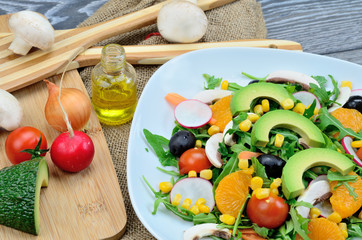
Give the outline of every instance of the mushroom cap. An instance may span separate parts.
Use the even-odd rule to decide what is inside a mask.
[[[26,10],[15,13],[9,19],[9,27],[12,32],[17,36],[22,38],[26,42],[31,45],[44,50],[49,49],[52,45],[54,41],[54,29],[45,16],[39,13],[27,10]]]
[[[195,42],[202,38],[206,32],[208,21],[206,16],[203,10],[193,3],[188,1],[181,0],[177,1],[173,1],[163,6],[159,12],[157,20],[157,26],[160,33],[167,41],[172,42],[186,43]]]

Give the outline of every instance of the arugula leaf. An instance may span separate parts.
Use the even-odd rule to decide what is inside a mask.
[[[310,76],[315,79],[321,87],[324,87],[325,85],[328,81],[324,76]]]
[[[251,159],[253,168],[254,168],[256,175],[257,176],[261,177],[263,180],[263,187],[268,187],[270,184],[271,183],[267,176],[265,169],[265,166],[264,166],[260,163],[256,157],[252,157]]]
[[[327,109],[328,108],[324,107],[320,109],[319,114],[319,118],[320,122],[318,123],[318,127],[323,131],[324,131],[329,127],[331,126],[337,128],[339,131],[340,132],[338,138],[339,140],[343,138],[344,136],[348,135],[361,140],[362,138],[362,133],[355,133],[352,129],[348,128],[345,128],[336,118],[329,114]]]
[[[241,89],[245,87],[239,85],[236,83],[234,83],[230,82],[228,86],[228,90],[232,91],[236,91]]]
[[[214,182],[213,187],[213,193],[215,193],[215,190],[221,180],[227,175],[228,175],[233,172],[238,168],[238,154],[236,153],[234,153],[228,161],[224,167],[223,170],[218,177]]]
[[[167,174],[178,177],[179,177],[183,176],[178,173],[178,172],[170,170],[166,170],[159,167],[156,167],[157,169]]]
[[[238,215],[235,221],[232,234],[232,235],[236,236],[235,235],[238,229],[238,226],[241,220],[241,216],[244,211],[245,208],[249,198],[251,197],[250,194],[248,194],[242,206],[239,211]]]
[[[339,95],[339,93],[338,82],[330,75],[328,75],[331,79],[333,87],[333,92],[332,90],[333,98],[332,97],[331,101],[335,102]]]
[[[291,205],[290,207],[290,211],[289,211],[291,218],[292,223],[293,221],[294,228],[294,232],[296,232],[305,240],[311,240],[308,236],[308,224],[310,220],[305,218],[304,218],[296,211],[295,206]]]
[[[305,117],[309,119],[314,115],[314,111],[316,106],[316,101],[314,98],[314,100],[310,107],[306,109],[303,115]]]
[[[294,226],[293,228],[293,222],[290,220],[289,220],[284,223],[286,224],[284,224],[279,228],[279,232],[281,235],[283,239],[284,240],[291,240],[291,237],[289,235],[293,230]]]
[[[207,86],[204,85],[204,89],[206,90],[210,89],[214,89],[219,86],[220,86],[222,79],[223,78],[216,78],[213,76],[211,76],[207,74],[203,74],[203,76],[206,81]]]
[[[254,80],[265,81],[267,77],[267,76],[263,78],[253,76],[244,72],[241,73],[241,74],[249,78],[250,79]]]
[[[325,87],[325,86],[328,81],[325,77],[321,76],[311,76],[318,82],[319,86],[313,83],[310,83],[310,87],[309,92],[315,94],[318,99],[319,99],[322,106],[323,107],[327,107],[333,103],[334,103],[337,98],[339,94],[338,82],[330,75],[328,75],[331,80],[333,87],[334,87],[332,91],[327,91]]]
[[[193,224],[195,225],[205,223],[216,223],[218,222],[217,219],[214,214],[210,213],[206,214],[207,213],[200,213],[202,214],[198,214],[193,217]]]
[[[358,239],[362,238],[362,233],[361,224],[351,224],[350,226],[349,224],[347,231],[348,229],[348,236],[351,237],[358,237]]]
[[[171,166],[178,167],[178,162],[175,157],[175,156],[170,153],[169,151],[164,151],[164,146],[168,148],[169,140],[164,137],[159,135],[153,134],[148,130],[147,129],[143,129],[143,133],[144,133],[146,139],[153,149],[160,162],[162,166]]]

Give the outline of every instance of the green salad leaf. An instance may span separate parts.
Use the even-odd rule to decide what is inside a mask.
[[[223,78],[216,78],[215,76],[211,76],[208,74],[203,74],[203,76],[206,81],[206,85],[204,85],[204,88],[205,90],[214,89],[219,86],[220,86],[222,79]]]

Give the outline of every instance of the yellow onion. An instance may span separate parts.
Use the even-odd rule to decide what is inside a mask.
[[[75,130],[79,130],[83,129],[88,122],[90,117],[91,111],[91,105],[88,96],[79,90],[74,88],[62,88],[61,93],[60,100],[64,109],[68,116],[68,118],[72,128]],[[45,106],[45,116],[47,121],[49,125],[60,132],[64,132],[68,131],[67,125],[65,120],[65,117],[58,100],[59,92],[59,87],[53,83],[46,80],[44,80],[47,84],[49,96],[47,102]]]

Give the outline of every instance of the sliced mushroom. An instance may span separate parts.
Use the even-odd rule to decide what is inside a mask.
[[[217,168],[220,168],[223,164],[223,160],[222,160],[220,152],[218,151],[219,147],[219,142],[220,144],[223,140],[223,135],[222,133],[219,133],[212,135],[207,141],[205,145],[205,151],[208,158],[211,164]]]
[[[204,237],[209,236],[214,236],[225,239],[230,239],[231,235],[228,229],[224,228],[217,228],[217,224],[211,223],[206,223],[202,224],[196,225],[188,229],[184,232],[184,240],[198,240]]]
[[[298,141],[298,143],[306,149],[312,148],[308,145],[308,144],[303,138],[299,138]]]
[[[310,83],[315,83],[313,84],[319,85],[319,84],[316,80],[309,76],[303,73],[286,70],[281,70],[270,73],[266,79],[266,81],[271,82],[285,82],[296,83],[300,84],[303,88],[304,89],[308,90],[310,87]]]
[[[348,87],[342,87],[340,88],[339,89],[339,94],[335,102],[328,110],[329,114],[330,113],[339,108],[343,106],[348,100],[351,94],[351,89]]]
[[[326,196],[331,192],[331,191],[328,179],[327,180],[325,176],[322,176],[318,178],[320,179],[316,179],[312,181],[311,182],[307,188],[303,193],[303,194],[298,197],[297,202],[302,201],[310,203],[313,205],[317,204],[319,202],[320,204],[320,199]],[[308,207],[301,206],[297,206],[296,209],[299,214],[304,218],[308,218],[310,210]]]
[[[233,123],[232,119],[225,127],[223,133],[224,143],[229,146],[232,146],[237,143],[236,142],[234,139],[234,134],[230,134],[226,132],[233,127]]]
[[[193,98],[194,99],[201,101],[207,104],[211,104],[216,101],[224,97],[231,95],[232,91],[226,90],[216,89],[212,89],[214,90],[205,90],[200,92],[196,94]]]
[[[8,131],[11,131],[19,127],[22,119],[23,113],[23,111],[18,101],[13,95],[6,91],[2,89],[0,89],[0,128],[2,128]]]
[[[54,42],[54,30],[52,26],[49,22],[46,17],[39,13],[31,11],[25,10],[26,11],[21,11],[14,14],[9,18],[9,27],[15,36],[14,40],[9,47],[9,51],[10,50],[17,54],[25,55],[28,53],[32,46],[45,50],[50,48]]]

